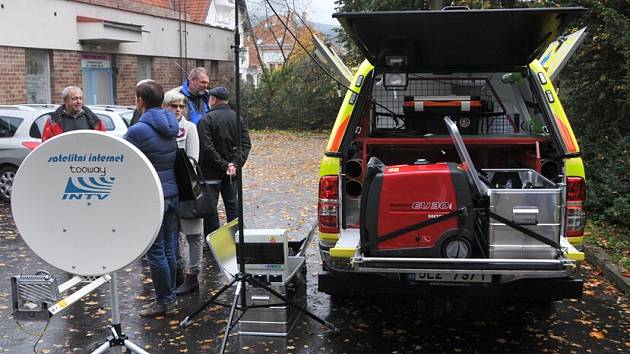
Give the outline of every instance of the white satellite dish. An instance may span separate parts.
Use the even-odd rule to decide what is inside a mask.
[[[47,263],[69,273],[86,276],[102,275],[122,269],[144,254],[152,244],[160,229],[164,208],[163,193],[159,178],[151,163],[140,150],[125,140],[98,132],[83,130],[65,133],[48,140],[29,154],[20,167],[14,179],[11,200],[12,213],[18,230],[29,247]]]

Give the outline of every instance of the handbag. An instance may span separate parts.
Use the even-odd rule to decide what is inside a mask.
[[[209,183],[204,180],[202,172],[197,162],[193,160],[197,171],[195,174],[200,191],[198,198],[194,199],[183,200],[181,197],[178,205],[175,210],[178,217],[182,219],[196,219],[203,218],[208,216],[217,215],[217,194],[212,187],[216,182],[220,183],[220,181],[213,181]]]
[[[201,182],[189,158],[184,149],[178,148],[176,154],[175,164],[174,165],[175,177],[179,193],[179,200],[181,201],[196,200],[202,195],[202,189]]]

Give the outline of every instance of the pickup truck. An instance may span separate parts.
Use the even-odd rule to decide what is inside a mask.
[[[319,248],[324,271],[319,274],[319,290],[331,294],[368,293],[409,293],[436,296],[510,296],[548,300],[581,297],[582,281],[575,273],[584,256],[580,250],[586,219],[585,209],[586,179],[579,146],[553,83],[587,33],[585,28],[563,36],[568,21],[586,11],[582,8],[520,9],[342,13],[333,14],[367,59],[353,73],[340,66],[339,74],[346,77],[348,87],[321,161],[318,202]]]

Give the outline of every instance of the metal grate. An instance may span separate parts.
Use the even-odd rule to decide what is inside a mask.
[[[405,113],[402,108],[406,96],[474,96],[491,104],[492,112],[474,113],[479,119],[479,125],[476,134],[509,134],[518,133],[519,129],[518,115],[507,115],[504,105],[497,96],[488,79],[484,78],[455,78],[427,77],[415,75],[409,75],[407,90],[400,90],[396,91],[386,90],[382,84],[382,80],[374,85],[373,98],[379,104],[373,104],[373,110],[372,129],[383,130],[410,130],[405,123]],[[470,111],[451,115],[455,117],[471,115]]]

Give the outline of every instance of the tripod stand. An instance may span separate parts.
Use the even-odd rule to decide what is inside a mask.
[[[224,353],[230,332],[247,311],[252,308],[267,308],[275,306],[289,305],[310,317],[330,329],[335,333],[340,332],[334,325],[318,317],[296,303],[274,290],[266,284],[245,271],[244,246],[243,199],[242,176],[242,148],[241,133],[240,80],[240,72],[239,68],[240,58],[239,4],[241,0],[235,0],[235,23],[234,44],[235,72],[236,121],[239,134],[237,150],[238,159],[236,178],[238,194],[239,232],[237,255],[239,270],[232,281],[222,288],[200,307],[179,323],[184,327],[190,324],[192,319],[209,305],[215,303],[224,306],[224,304],[214,302],[217,298],[232,286],[236,285],[235,292],[221,346],[220,353]],[[246,290],[248,284],[252,286],[258,286],[285,302],[280,304],[252,305],[247,305]],[[235,318],[237,310],[241,312],[239,316]],[[241,305],[237,305],[240,299]]]
[[[130,341],[126,335],[122,332],[122,328],[120,322],[119,303],[117,289],[117,276],[114,271],[111,275],[111,284],[112,310],[112,325],[108,326],[112,334],[102,345],[92,352],[92,354],[100,354],[110,350],[111,353],[120,353],[123,346],[135,353],[142,354],[149,354],[147,352]]]
[[[243,316],[248,309],[259,308],[266,308],[278,306],[291,306],[299,311],[332,330],[335,333],[340,332],[334,325],[316,316],[303,307],[276,291],[263,282],[257,279],[251,274],[241,271],[235,275],[233,280],[222,288],[196,310],[181,321],[180,325],[184,327],[188,326],[191,322],[193,318],[211,304],[225,306],[227,305],[214,301],[232,286],[236,285],[233,301],[231,305],[227,323],[225,330],[220,352],[223,353],[228,339],[229,333]],[[262,305],[247,305],[246,300],[245,288],[247,284],[259,287],[264,289],[284,302]],[[234,320],[237,310],[241,312],[239,316]],[[239,298],[242,302],[241,306],[238,306]]]

